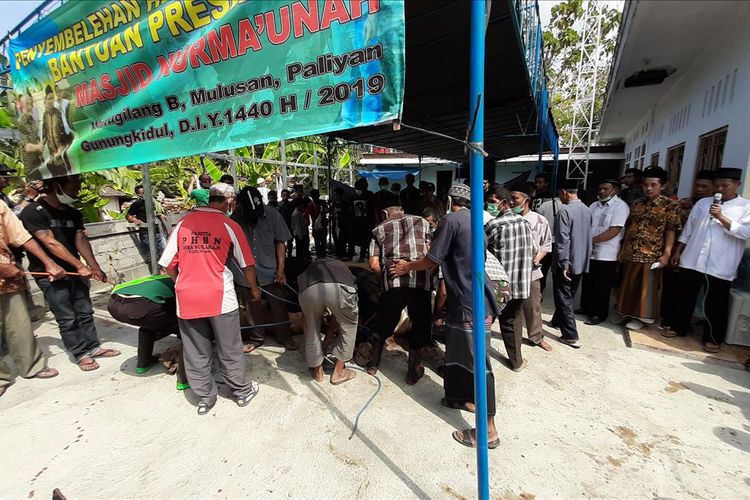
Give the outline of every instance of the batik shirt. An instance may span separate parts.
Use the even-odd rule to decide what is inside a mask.
[[[676,232],[681,230],[680,209],[679,203],[661,195],[651,200],[647,198],[636,201],[632,206],[628,223],[627,238],[623,250],[623,257],[632,262],[650,263],[659,259],[664,251],[666,232],[671,230]]]

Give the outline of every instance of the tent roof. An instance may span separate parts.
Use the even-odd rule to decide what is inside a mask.
[[[405,5],[406,23],[406,66],[403,123],[444,134],[463,140],[466,136],[469,119],[469,22],[471,2],[450,0],[407,0]],[[513,0],[494,0],[492,5],[487,34],[485,69],[485,150],[498,160],[539,151],[541,139],[537,128],[537,106],[533,95],[522,42],[517,27]],[[403,127],[397,131],[389,124],[336,132],[331,135],[360,142],[390,147],[415,154],[421,154],[461,162],[467,159],[463,144]],[[557,137],[552,120],[545,110],[550,137]]]

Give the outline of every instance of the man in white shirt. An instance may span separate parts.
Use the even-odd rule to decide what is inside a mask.
[[[718,352],[726,334],[730,287],[737,274],[737,270],[745,248],[745,243],[750,237],[750,201],[737,195],[743,170],[734,168],[721,168],[715,172],[714,185],[715,192],[722,195],[721,203],[714,203],[714,198],[703,198],[696,203],[680,236],[678,245],[672,256],[672,263],[679,262],[680,269],[677,312],[673,327],[677,335],[684,336],[689,333],[691,314],[695,307],[699,291],[702,285],[707,287],[704,310],[706,322],[703,336],[704,350],[708,352]]]
[[[512,202],[511,207],[512,211],[520,215],[530,223],[534,239],[539,247],[539,251],[534,255],[530,295],[523,303],[522,307],[517,311],[514,323],[514,329],[518,338],[522,337],[524,320],[529,340],[535,345],[547,351],[553,350],[549,343],[545,341],[542,329],[541,304],[541,279],[543,275],[541,269],[541,260],[552,251],[552,234],[547,220],[543,216],[530,210],[531,200],[529,193],[521,189],[511,191]]]
[[[609,313],[610,299],[617,268],[617,259],[624,230],[630,211],[628,205],[617,196],[619,180],[613,179],[602,181],[598,186],[597,196],[598,200],[589,207],[592,219],[592,252],[588,272],[584,274],[582,282],[581,313],[590,317],[584,324],[591,325],[596,325],[606,320]]]
[[[563,205],[559,197],[556,197],[547,199],[541,203],[535,211],[541,215],[547,220],[551,233],[554,234],[555,226],[555,219],[562,208]],[[542,277],[540,283],[540,285],[542,295],[546,286],[547,277],[552,261],[552,250],[541,260],[541,267]]]

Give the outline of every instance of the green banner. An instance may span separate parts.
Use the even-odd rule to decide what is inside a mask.
[[[404,0],[112,0],[104,2],[68,1],[10,42],[10,62],[17,98],[24,165],[30,178],[46,178],[149,162],[392,121],[401,117],[404,87]]]

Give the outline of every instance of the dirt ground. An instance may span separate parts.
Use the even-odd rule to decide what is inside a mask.
[[[271,342],[247,358],[249,372],[260,384],[260,395],[246,408],[241,408],[222,397],[208,416],[197,416],[191,394],[175,391],[175,378],[157,367],[143,376],[135,376],[136,329],[114,323],[102,307],[97,309],[97,327],[105,345],[123,350],[122,357],[102,360],[100,370],[84,374],[68,360],[51,316],[34,325],[42,346],[62,375],[52,380],[19,380],[0,400],[0,435],[5,463],[0,478],[1,498],[48,498],[57,487],[69,498],[402,498],[470,498],[476,496],[475,453],[453,442],[451,431],[472,425],[473,415],[441,407],[442,382],[432,369],[415,387],[404,384],[406,353],[394,347],[384,359],[381,375],[382,390],[360,421],[360,431],[350,439],[354,417],[376,388],[376,381],[363,374],[341,387],[309,380],[301,351],[285,352]],[[501,447],[490,451],[492,497],[507,499],[603,497],[750,498],[750,373],[729,366],[704,363],[658,352],[626,348],[618,326],[587,327],[578,322],[584,347],[577,351],[554,341],[551,354],[528,346],[523,351],[530,364],[522,373],[513,373],[501,363],[505,351],[500,340],[492,339]],[[174,341],[164,340],[157,345],[162,349]],[[544,317],[549,320],[549,299]]]

